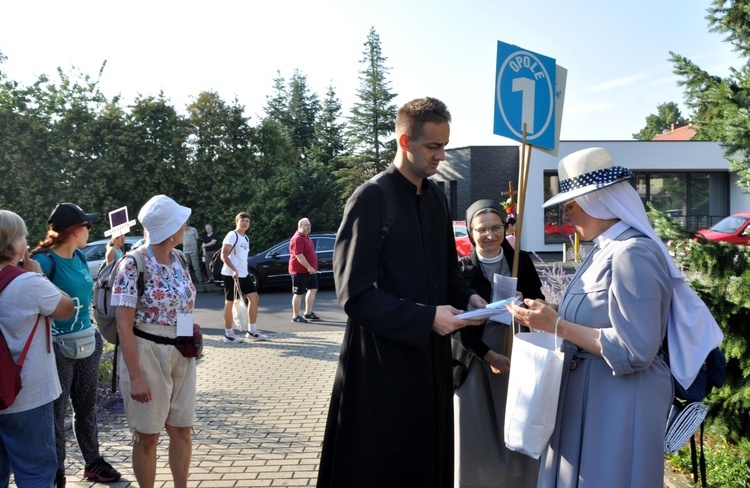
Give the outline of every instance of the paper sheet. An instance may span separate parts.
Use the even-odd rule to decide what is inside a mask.
[[[492,297],[493,303],[507,297],[515,297],[517,290],[517,278],[500,275],[495,273],[493,277],[493,293]],[[496,314],[488,318],[492,321],[510,325],[513,317],[511,315],[503,305],[502,309],[502,313]]]

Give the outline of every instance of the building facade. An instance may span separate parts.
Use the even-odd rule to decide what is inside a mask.
[[[637,176],[632,182],[644,202],[650,202],[658,209],[668,213],[690,230],[696,230],[708,227],[731,213],[750,209],[750,196],[737,186],[737,176],[729,171],[729,163],[723,158],[723,151],[719,143],[704,141],[561,141],[557,158],[532,148],[523,225],[522,248],[529,251],[544,252],[559,252],[563,244],[572,241],[573,229],[562,220],[562,215],[557,207],[542,209],[543,202],[558,192],[557,165],[561,158],[576,151],[590,147],[603,147],[609,151],[616,164],[631,169]],[[507,199],[509,181],[517,189],[520,145],[505,146],[473,146],[446,150],[446,162],[441,164],[434,178],[447,194],[453,219],[463,220],[466,209],[474,201],[481,198],[492,198],[502,202]]]

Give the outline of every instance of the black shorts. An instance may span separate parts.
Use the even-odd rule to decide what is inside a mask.
[[[238,278],[241,292],[244,295],[257,292],[257,288],[250,275],[243,278]],[[234,290],[235,282],[232,276],[222,275],[226,301],[234,301]]]
[[[318,289],[318,283],[317,274],[302,273],[298,274],[291,274],[292,282],[292,293],[296,295],[302,295],[306,293],[309,289]]]

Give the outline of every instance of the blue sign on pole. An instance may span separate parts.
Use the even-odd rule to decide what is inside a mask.
[[[498,41],[494,120],[494,133],[514,140],[523,141],[523,124],[526,123],[526,143],[549,149],[555,148],[556,136],[555,102],[556,78],[556,60],[516,46]]]

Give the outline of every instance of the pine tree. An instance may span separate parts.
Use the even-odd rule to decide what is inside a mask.
[[[750,119],[747,115],[750,104],[750,69],[747,61],[738,69],[731,67],[729,77],[723,78],[710,74],[685,57],[670,51],[675,72],[681,79],[678,83],[685,87],[686,106],[693,111],[691,118],[698,131],[698,135],[704,139],[722,142],[727,150],[725,156],[730,161],[732,170],[738,172],[740,186],[750,190]],[[709,30],[725,34],[725,40],[733,45],[735,51],[746,58],[750,57],[750,2],[746,0],[714,0],[708,10]]]
[[[357,186],[370,177],[385,169],[395,156],[395,142],[391,136],[394,132],[397,108],[393,101],[397,94],[390,92],[390,83],[386,77],[390,70],[385,64],[387,58],[383,56],[379,36],[373,27],[369,32],[361,61],[362,69],[359,74],[360,86],[357,92],[358,100],[353,106],[346,133],[352,154],[346,158],[346,167],[338,171],[337,176],[347,197]]]

